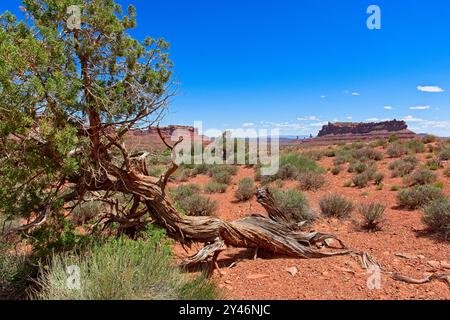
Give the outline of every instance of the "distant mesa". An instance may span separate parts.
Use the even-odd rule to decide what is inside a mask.
[[[327,144],[337,142],[346,142],[358,140],[371,140],[386,139],[395,134],[400,139],[414,139],[418,137],[415,133],[408,129],[406,122],[393,119],[392,121],[376,122],[371,122],[367,123],[361,122],[357,123],[353,122],[343,122],[329,123],[323,127],[318,134],[317,138],[311,139],[307,139],[304,143],[321,144]]]
[[[322,130],[319,132],[318,137],[322,137],[332,135],[346,135],[350,134],[354,135],[369,134],[401,132],[408,131],[408,133],[413,133],[407,129],[408,127],[405,121],[392,120],[392,121],[364,123],[346,122],[328,123],[328,125],[323,126]]]

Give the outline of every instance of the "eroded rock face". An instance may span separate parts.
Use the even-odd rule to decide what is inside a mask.
[[[346,135],[350,134],[357,135],[368,134],[380,132],[386,132],[391,133],[400,132],[408,129],[408,127],[405,121],[392,120],[394,121],[390,121],[375,123],[330,123],[327,125],[323,126],[322,130],[319,132],[318,137],[323,137],[333,135]]]
[[[192,135],[197,135],[197,130],[193,127],[189,126],[173,125],[169,125],[171,126],[164,127],[160,127],[161,132],[164,137],[168,137],[172,136],[173,133],[178,130],[186,132],[188,132]],[[145,130],[135,130],[130,133],[135,136],[157,135],[158,135],[157,127],[149,127],[149,129]]]

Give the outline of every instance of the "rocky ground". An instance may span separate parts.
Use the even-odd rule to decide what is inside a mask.
[[[219,258],[220,271],[214,272],[213,279],[217,281],[228,299],[404,299],[450,299],[450,291],[447,284],[437,281],[421,285],[408,284],[393,280],[387,275],[382,275],[380,289],[370,290],[367,285],[369,275],[353,258],[344,256],[317,260],[293,259],[277,256],[260,256],[254,261],[254,251],[231,248],[222,253]],[[342,187],[344,182],[353,176],[345,170],[336,176],[326,172],[327,184],[318,192],[305,192],[312,208],[319,212],[319,198],[330,192],[342,194],[358,204],[373,201],[384,202],[387,206],[381,232],[371,233],[361,230],[358,223],[360,216],[356,209],[352,218],[345,220],[322,218],[313,225],[313,229],[335,234],[350,247],[368,252],[374,257],[385,270],[420,279],[436,271],[450,274],[450,243],[435,238],[422,232],[425,228],[421,220],[422,211],[406,211],[396,207],[396,191],[390,191],[391,185],[402,185],[401,178],[390,178],[388,166],[392,159],[387,158],[378,163],[378,167],[386,176],[383,190],[377,190],[374,185],[363,189]],[[238,181],[244,177],[254,177],[254,170],[250,168],[240,168],[231,185],[225,194],[210,195],[220,203],[217,214],[220,218],[231,221],[253,213],[264,213],[264,209],[254,200],[238,204],[233,197]],[[200,247],[194,247],[186,253],[179,245],[175,245],[175,252],[180,260],[195,253]],[[439,180],[443,182],[446,195],[450,197],[450,180],[439,171]],[[209,181],[209,177],[201,175],[190,179],[188,183],[203,185]],[[332,158],[324,158],[318,162],[325,168],[332,168]],[[296,188],[296,182],[286,182],[283,188]],[[417,156],[425,163],[424,154]]]

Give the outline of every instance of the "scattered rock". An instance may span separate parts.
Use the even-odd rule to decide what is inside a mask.
[[[294,276],[298,273],[298,269],[295,267],[290,267],[292,268],[287,268],[286,271],[292,275],[293,276]]]
[[[326,241],[324,241],[327,246],[332,246],[334,242],[334,239],[328,238],[326,239],[324,240]]]
[[[426,258],[424,255],[417,255],[418,258],[422,260]]]
[[[226,271],[220,270],[219,272],[221,276],[224,276],[228,273]]]
[[[428,261],[427,264],[436,269],[440,268],[441,266],[440,262],[438,261]]]
[[[233,282],[231,280],[227,280],[226,279],[225,284],[230,284]]]
[[[441,261],[441,265],[443,268],[450,269],[450,262],[445,261]]]
[[[328,274],[328,272],[324,271],[323,273],[322,271],[322,276],[327,276]]]
[[[247,279],[252,280],[262,279],[265,278],[269,277],[269,275],[265,274],[252,274],[247,276]]]
[[[396,256],[407,259],[410,260],[408,259],[413,259],[417,258],[417,256],[405,253],[399,253],[395,254]]]

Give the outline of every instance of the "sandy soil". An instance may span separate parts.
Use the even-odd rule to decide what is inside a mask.
[[[336,257],[318,260],[294,259],[276,256],[270,257],[263,256],[253,261],[254,251],[231,248],[223,252],[219,257],[220,273],[216,271],[213,277],[223,289],[227,299],[423,299],[450,299],[450,288],[444,283],[436,281],[422,285],[413,285],[395,281],[386,275],[382,276],[380,289],[370,290],[367,285],[368,275],[352,257]],[[396,192],[389,190],[393,184],[402,185],[402,179],[391,179],[388,164],[393,160],[387,158],[377,164],[379,169],[385,173],[384,190],[378,191],[374,185],[363,189],[342,187],[344,182],[351,179],[352,175],[345,170],[337,176],[327,173],[327,183],[319,192],[305,192],[312,208],[319,212],[319,201],[322,196],[331,192],[336,192],[352,199],[356,204],[373,201],[384,202],[387,206],[381,231],[374,233],[364,232],[358,227],[359,213],[355,211],[352,218],[347,220],[321,219],[314,224],[312,229],[335,234],[350,247],[368,252],[387,270],[420,279],[433,272],[439,271],[449,273],[450,255],[450,244],[423,234],[424,226],[421,220],[422,213],[418,211],[404,211],[396,207]],[[234,197],[238,181],[244,177],[254,177],[254,169],[240,168],[231,185],[225,194],[217,194],[210,196],[219,202],[218,216],[229,221],[254,213],[264,213],[264,209],[254,199],[244,203],[236,203]],[[200,247],[194,247],[186,253],[178,244],[174,248],[177,256],[182,259],[195,253]],[[445,183],[444,191],[450,198],[450,179],[442,174],[443,170],[438,170],[439,180]],[[198,176],[187,182],[203,185],[210,181],[208,176]],[[332,167],[332,158],[324,158],[318,163],[325,168]],[[286,182],[283,188],[297,188],[296,182]],[[285,269],[296,267],[299,272],[293,276]],[[420,159],[425,163],[425,155],[418,155]]]

